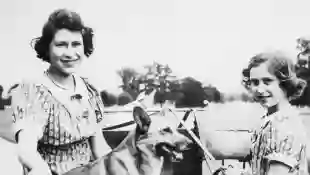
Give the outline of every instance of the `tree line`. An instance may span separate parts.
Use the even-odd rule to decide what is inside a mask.
[[[179,78],[173,74],[172,70],[169,66],[155,62],[153,64],[145,65],[146,73],[140,73],[132,67],[126,67],[122,68],[116,72],[122,81],[122,84],[118,87],[122,89],[122,93],[118,94],[114,94],[104,90],[100,92],[100,94],[105,106],[125,105],[133,101],[137,98],[138,94],[149,89],[156,89],[156,93],[154,99],[155,104],[162,104],[166,101],[169,101],[177,107],[205,107],[209,102],[216,103],[222,103],[235,101],[254,102],[248,93],[243,92],[232,94],[223,93],[216,87],[211,84],[206,85],[194,78],[189,76],[184,78]],[[297,56],[297,60],[295,67],[298,77],[303,79],[308,83],[301,97],[292,101],[291,104],[298,106],[310,106],[310,38],[306,37],[301,37],[297,39],[297,48],[299,52]],[[2,97],[3,88],[0,84],[0,108],[3,110],[5,106],[10,105],[10,97],[6,98]],[[8,90],[10,91],[19,85],[15,84]]]
[[[232,94],[227,94],[220,92],[218,88],[212,85],[204,85],[199,81],[192,77],[188,77],[181,79],[171,76],[172,72],[171,68],[167,65],[163,65],[158,63],[152,63],[154,64],[144,66],[149,70],[144,76],[140,74],[132,68],[123,68],[117,72],[123,82],[121,86],[123,91],[118,97],[105,91],[102,92],[102,96],[107,106],[116,104],[121,105],[127,104],[135,99],[139,91],[139,85],[143,84],[147,86],[153,85],[151,84],[157,81],[159,87],[160,87],[155,96],[155,103],[162,103],[166,100],[174,101],[176,107],[193,107],[204,106],[206,101],[216,103],[222,103],[235,101],[254,102],[253,98],[247,93],[243,92]],[[301,37],[297,39],[297,49],[299,49],[299,53],[297,55],[295,67],[298,77],[306,81],[307,85],[300,98],[295,99],[290,102],[293,105],[302,107],[306,106],[309,107],[310,105],[310,37]]]
[[[247,93],[233,94],[224,94],[216,87],[211,84],[205,85],[198,80],[192,77],[179,78],[173,74],[172,70],[169,66],[154,62],[153,64],[145,65],[146,73],[139,73],[134,68],[126,67],[120,69],[117,72],[123,83],[119,86],[122,90],[122,94],[116,95],[103,90],[101,93],[102,98],[106,106],[121,105],[127,104],[135,100],[140,92],[150,88],[156,88],[156,91],[154,99],[155,104],[162,104],[166,101],[170,101],[177,107],[204,107],[208,102],[221,103],[235,101],[240,101],[253,102],[252,98]]]

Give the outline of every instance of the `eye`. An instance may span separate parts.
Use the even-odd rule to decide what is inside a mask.
[[[165,127],[167,128],[162,129],[162,131],[168,133],[172,133],[172,129],[169,127]]]
[[[259,81],[258,79],[250,79],[250,84],[256,86],[258,86],[260,82]]]
[[[271,84],[274,80],[270,78],[263,78],[262,80],[265,85],[267,85]]]
[[[259,86],[261,82],[266,85],[270,85],[274,80],[274,79],[267,77],[263,78],[261,80],[257,79],[250,79],[250,84],[253,86]]]
[[[81,46],[83,44],[79,41],[74,41],[76,42],[72,42],[72,46],[75,47]]]
[[[66,47],[68,44],[65,42],[56,42],[55,45],[57,47]]]

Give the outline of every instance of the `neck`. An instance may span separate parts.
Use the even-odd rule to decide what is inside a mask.
[[[266,113],[267,117],[269,115],[271,115],[279,110],[279,108],[278,104],[275,105],[267,108],[267,115]]]
[[[284,110],[290,108],[291,106],[289,102],[288,101],[285,101],[281,102],[273,106],[267,108],[267,115],[270,115],[280,110]]]
[[[53,81],[59,85],[66,89],[71,89],[75,87],[74,79],[72,75],[73,74],[66,74],[60,71],[53,67],[51,67],[47,70],[48,74],[48,75],[52,80]]]

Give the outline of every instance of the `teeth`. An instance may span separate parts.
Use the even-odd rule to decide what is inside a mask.
[[[173,161],[177,162],[183,159],[183,154],[182,153],[174,152],[173,153],[173,158],[172,156],[173,160]]]
[[[65,62],[77,61],[79,59],[77,58],[78,59],[66,60],[61,60]]]

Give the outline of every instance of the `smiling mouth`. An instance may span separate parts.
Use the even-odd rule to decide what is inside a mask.
[[[262,102],[266,102],[264,101],[272,96],[270,95],[257,95],[255,98],[260,101]]]
[[[268,98],[272,96],[270,95],[266,95],[268,96],[256,96],[259,98],[263,99],[264,98]]]
[[[80,60],[80,58],[75,58],[77,59],[61,59],[61,62],[66,63],[70,63],[75,62]]]
[[[177,149],[174,145],[170,145],[169,143],[160,143],[160,144],[156,146],[158,151],[162,150],[161,151],[165,152],[164,155],[164,156],[168,156],[169,157],[171,161],[176,162],[178,162],[182,160],[183,159],[183,155],[182,151]]]

